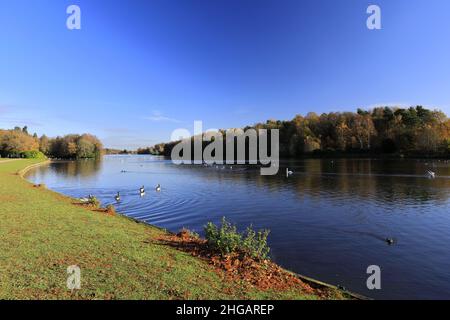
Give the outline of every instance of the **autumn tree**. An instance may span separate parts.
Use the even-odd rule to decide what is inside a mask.
[[[310,113],[306,116],[298,115],[289,121],[273,120],[245,127],[244,129],[268,130],[277,129],[280,134],[280,157],[298,157],[314,152],[340,153],[349,152],[391,153],[395,152],[413,155],[450,155],[450,121],[444,113],[434,110],[430,110],[421,106],[407,108],[395,107],[380,107],[369,110],[359,109],[355,112],[336,112],[324,113],[319,116],[314,113]],[[147,149],[159,154],[170,155],[172,149],[176,142],[171,142],[157,145]]]
[[[46,135],[42,135],[39,139],[39,150],[46,155],[48,155],[50,150],[50,142],[49,138]]]
[[[37,139],[34,138],[21,130],[0,130],[0,152],[3,157],[19,157],[21,153],[28,151],[33,151],[38,150],[39,146]]]

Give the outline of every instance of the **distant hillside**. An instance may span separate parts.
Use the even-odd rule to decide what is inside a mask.
[[[325,113],[320,116],[312,112],[304,116],[298,115],[290,121],[270,120],[265,123],[259,123],[243,129],[279,129],[280,137],[280,157],[300,157],[306,155],[331,156],[353,154],[395,154],[402,156],[450,157],[450,119],[441,111],[427,109],[421,106],[407,108],[381,107],[368,111],[358,109],[356,113],[352,112],[337,112]],[[139,149],[138,153],[149,153],[170,156],[172,148],[178,142],[163,143],[147,148]]]
[[[121,150],[120,149],[104,148],[103,151],[104,154],[109,155],[129,154],[135,154],[136,152],[134,151],[130,151],[125,149]]]

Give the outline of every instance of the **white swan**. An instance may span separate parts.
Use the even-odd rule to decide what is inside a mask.
[[[287,167],[286,170],[286,176],[288,177],[293,174],[293,171],[290,171]]]
[[[428,170],[427,173],[428,177],[434,179],[436,177],[436,173],[430,170]]]

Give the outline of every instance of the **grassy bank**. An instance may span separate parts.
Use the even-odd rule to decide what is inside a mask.
[[[28,160],[6,161],[0,159],[0,299],[209,299],[318,299],[316,292],[306,292],[297,286],[284,290],[261,290],[242,281],[231,281],[206,261],[157,241],[168,234],[159,229],[127,219],[119,215],[108,215],[75,205],[73,200],[41,187],[34,186],[20,177],[17,172],[28,166],[38,163],[38,160]],[[66,288],[67,276],[66,270],[69,265],[78,265],[81,269],[81,289],[71,292]],[[338,291],[327,295],[332,298],[342,298]]]

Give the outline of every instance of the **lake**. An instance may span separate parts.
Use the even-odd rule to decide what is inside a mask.
[[[114,203],[118,212],[173,231],[186,227],[202,234],[203,227],[209,220],[218,224],[223,216],[242,229],[251,224],[256,228],[270,228],[269,243],[273,260],[286,268],[301,274],[344,287],[352,291],[378,299],[450,299],[450,163],[446,161],[420,160],[392,160],[360,159],[320,160],[316,159],[281,161],[279,174],[275,176],[261,176],[259,168],[244,166],[209,167],[199,166],[178,166],[160,156],[106,156],[100,161],[89,160],[53,163],[34,169],[27,174],[27,179],[35,183],[45,183],[47,187],[60,193],[78,198],[93,194],[101,201],[103,206]],[[370,264],[381,267],[381,290],[369,291],[366,286],[367,268]],[[425,172],[430,169],[437,173],[436,179],[428,179]],[[146,186],[146,196],[139,197],[139,187]],[[288,179],[285,174],[286,166],[295,173]],[[117,205],[114,197],[119,190],[122,200]],[[395,238],[395,245],[388,245],[385,238]],[[162,188],[161,192],[154,192],[158,182]]]

